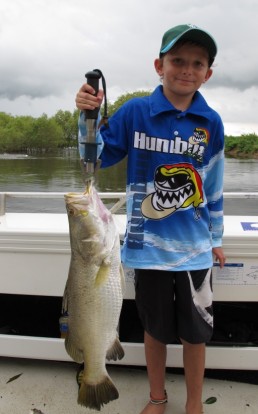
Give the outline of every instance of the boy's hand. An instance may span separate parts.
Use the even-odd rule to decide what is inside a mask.
[[[214,247],[212,250],[213,254],[215,257],[215,261],[219,261],[220,265],[220,268],[223,268],[224,264],[225,264],[226,258],[223,251],[222,247]]]
[[[104,95],[103,90],[99,90],[97,96],[94,96],[95,91],[94,90],[91,86],[85,83],[86,84],[83,84],[76,96],[75,102],[78,109],[83,110],[93,110],[101,105],[103,98]]]

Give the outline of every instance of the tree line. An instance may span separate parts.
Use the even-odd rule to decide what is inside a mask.
[[[15,152],[30,153],[34,151],[49,151],[54,149],[68,147],[77,145],[77,137],[78,109],[73,112],[59,110],[53,117],[49,117],[45,114],[37,118],[30,116],[14,116],[1,112],[0,113],[0,152],[10,153]]]
[[[247,158],[258,159],[258,135],[255,133],[251,133],[247,134],[243,134],[240,136],[225,136],[225,151],[226,155],[236,158]]]
[[[45,114],[37,118],[30,116],[13,116],[0,111],[0,153],[11,153],[13,152],[30,153],[34,151],[43,152],[52,151],[60,148],[77,147],[78,122],[79,110],[75,109],[73,112],[60,110],[53,116],[49,117]],[[225,136],[225,153],[234,157],[258,158],[258,136],[254,133],[238,136]],[[121,95],[114,103],[108,102],[108,114],[110,116],[122,105],[131,98],[149,95],[152,91],[146,91],[142,90]]]
[[[61,148],[73,147],[77,147],[78,122],[79,110],[75,109],[73,112],[60,110],[53,116],[49,117],[45,114],[37,118],[30,116],[14,116],[0,111],[0,153],[17,153],[46,152]],[[131,98],[138,96],[142,96],[151,93],[148,91],[136,91],[138,92],[128,93],[121,96],[113,103],[108,102],[108,114],[110,116],[124,103]]]

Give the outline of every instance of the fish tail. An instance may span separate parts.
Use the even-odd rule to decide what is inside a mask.
[[[113,344],[109,350],[107,352],[106,359],[110,361],[111,360],[112,360],[116,361],[117,359],[121,360],[124,356],[124,350],[120,342],[118,337],[117,336]]]
[[[107,403],[118,398],[119,397],[119,393],[109,376],[105,376],[101,382],[97,384],[92,385],[86,383],[84,379],[82,380],[78,396],[78,404],[93,409],[100,411],[102,406]]]

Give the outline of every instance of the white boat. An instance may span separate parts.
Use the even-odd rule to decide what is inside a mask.
[[[51,298],[59,303],[63,294],[70,260],[70,248],[68,222],[66,214],[36,213],[12,213],[5,210],[6,198],[63,198],[64,193],[6,193],[0,193],[0,291],[1,297],[12,301],[17,320],[20,318],[19,299],[42,298]],[[258,304],[258,212],[256,216],[225,216],[225,227],[223,245],[228,260],[223,270],[214,264],[213,273],[213,283],[215,303],[231,304],[235,303],[250,304],[257,310]],[[61,361],[71,361],[64,348],[64,340],[58,336],[26,334],[8,331],[0,333],[0,356]],[[126,289],[120,323],[121,340],[125,351],[125,357],[116,364],[145,366],[144,350],[140,329],[136,332],[129,332],[132,327],[138,328],[135,313],[133,275],[133,271],[126,268]],[[258,344],[250,343],[219,342],[210,344],[207,348],[206,368],[258,370]],[[125,193],[99,193],[102,199],[118,200],[111,208],[122,240],[125,231],[126,219],[125,214],[119,214],[119,209],[125,202]],[[180,344],[170,344],[168,348],[167,367],[182,367],[182,348]],[[258,198],[258,193],[224,193],[225,198]],[[52,315],[49,321],[57,326],[60,314]],[[32,316],[37,310],[32,308],[30,312]],[[43,307],[40,312],[45,313]],[[1,312],[6,311],[2,307]]]

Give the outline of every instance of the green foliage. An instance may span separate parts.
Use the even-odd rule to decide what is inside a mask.
[[[29,116],[17,116],[15,117],[5,113],[0,113],[0,152],[17,152],[46,151],[64,147],[77,146],[77,130],[78,110],[74,110],[73,114],[68,111],[60,111],[55,114],[55,116],[50,118],[45,114],[38,118],[34,118]]]
[[[225,152],[234,156],[241,157],[248,157],[250,158],[258,155],[258,137],[255,133],[252,133],[248,134],[234,137],[232,136],[226,136],[225,139]]]
[[[30,116],[13,116],[0,111],[0,152],[17,152],[48,151],[59,148],[68,147],[77,147],[78,120],[79,110],[75,109],[73,113],[66,111],[59,110],[53,117],[49,117],[45,114],[38,118],[34,118]],[[258,158],[258,136],[254,133],[238,136],[225,136],[225,153],[234,157]],[[130,92],[120,96],[114,103],[108,103],[108,114],[110,116],[126,102],[131,99],[150,95],[151,91],[143,91]]]
[[[38,149],[51,149],[60,147],[64,146],[65,142],[63,138],[62,128],[57,124],[53,118],[48,119],[47,115],[42,115],[40,118],[34,119],[31,125],[30,138],[30,148],[33,149],[37,148]]]
[[[204,404],[214,404],[217,400],[217,398],[215,397],[211,397],[207,398],[204,402]]]
[[[75,110],[72,115],[69,111],[64,111],[60,110],[55,114],[54,119],[58,126],[59,125],[62,130],[64,142],[65,142],[65,145],[69,147],[77,145],[78,125],[78,121],[79,111]]]
[[[127,93],[122,95],[112,104],[113,103],[108,103],[108,115],[110,116],[120,108],[124,103],[133,98],[141,97],[145,96],[149,96],[152,92],[151,91],[139,90],[141,91],[129,92]]]
[[[0,152],[17,152],[46,151],[64,147],[76,147],[77,143],[79,110],[75,109],[73,113],[67,111],[59,110],[54,116],[49,118],[45,113],[37,119],[30,116],[13,116],[0,111]],[[149,95],[151,91],[137,91],[120,96],[113,104],[108,103],[108,114],[110,116],[124,103],[130,99],[143,96]]]
[[[0,145],[0,150],[3,152],[10,152],[17,151],[19,152],[26,151],[27,145],[27,141],[30,136],[30,126],[33,121],[33,117],[13,117],[4,113],[0,113],[0,138],[1,136]]]
[[[236,138],[238,137],[229,136],[225,136],[225,147],[226,151],[230,151],[235,149],[237,146],[237,142]]]

